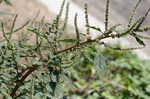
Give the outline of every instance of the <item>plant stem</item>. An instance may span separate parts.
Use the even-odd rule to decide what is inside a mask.
[[[15,86],[10,94],[11,97],[14,97],[16,95],[16,91],[20,88],[25,79],[34,71],[36,70],[38,66],[34,66],[30,68],[23,76],[16,84],[16,86]]]

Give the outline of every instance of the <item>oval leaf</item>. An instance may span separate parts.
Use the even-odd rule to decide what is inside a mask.
[[[94,59],[94,67],[99,77],[100,76],[105,75],[107,71],[107,68],[106,59],[107,61],[106,57],[102,56],[104,55],[98,54],[97,54]]]

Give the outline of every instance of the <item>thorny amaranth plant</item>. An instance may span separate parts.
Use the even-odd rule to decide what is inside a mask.
[[[77,12],[74,19],[74,25],[75,29],[76,37],[72,38],[67,38],[63,36],[66,34],[67,25],[69,10],[69,3],[67,3],[66,8],[66,16],[63,25],[60,21],[66,2],[65,0],[64,0],[59,13],[56,17],[52,23],[48,23],[43,20],[39,22],[36,22],[36,26],[28,26],[28,33],[33,34],[36,42],[33,44],[29,43],[30,39],[26,33],[20,32],[21,36],[18,40],[14,40],[11,36],[18,32],[27,25],[28,25],[30,21],[27,22],[22,26],[18,28],[14,27],[17,20],[17,15],[15,16],[11,26],[11,30],[8,32],[5,31],[5,24],[1,23],[1,28],[3,35],[3,39],[0,43],[0,78],[6,81],[1,81],[4,86],[0,87],[6,90],[0,90],[0,93],[3,94],[5,99],[10,96],[14,99],[18,98],[21,99],[22,96],[34,98],[32,97],[37,94],[43,99],[49,99],[55,96],[61,97],[65,96],[66,88],[62,88],[62,95],[59,89],[64,86],[66,79],[70,78],[72,79],[68,73],[67,69],[73,67],[77,63],[76,59],[81,59],[80,55],[83,55],[85,49],[92,49],[97,50],[97,55],[95,55],[95,59],[90,61],[96,68],[97,73],[101,73],[105,71],[107,66],[107,58],[99,53],[98,52],[99,49],[95,49],[92,47],[96,45],[100,46],[103,45],[112,49],[117,50],[129,50],[141,48],[147,45],[142,41],[143,38],[148,39],[150,37],[138,34],[137,33],[146,31],[150,30],[150,27],[141,27],[149,12],[150,12],[150,8],[146,11],[145,15],[144,15],[135,21],[133,21],[135,14],[135,12],[141,0],[139,0],[135,7],[134,6],[133,12],[130,18],[128,26],[121,31],[119,31],[117,27],[121,25],[115,25],[109,28],[109,10],[110,0],[107,0],[106,6],[105,17],[105,31],[102,31],[100,27],[91,26],[89,22],[88,13],[88,7],[85,3],[85,17],[86,25],[85,23],[86,33],[81,33],[78,27],[77,20],[78,22],[78,17]],[[107,44],[101,40],[108,38],[120,38],[127,35],[132,35],[141,46],[142,47],[128,48],[114,47]],[[91,28],[98,31],[97,37],[92,40],[89,36]],[[10,75],[6,74],[7,71]]]

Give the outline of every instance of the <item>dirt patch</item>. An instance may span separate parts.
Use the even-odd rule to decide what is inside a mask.
[[[36,17],[36,20],[40,20],[44,17],[47,22],[51,22],[55,16],[55,14],[50,12],[46,7],[38,2],[35,1],[37,0],[13,0],[12,5],[13,6],[6,5],[4,2],[0,4],[0,12],[2,12],[2,14],[0,14],[0,20],[1,24],[2,22],[4,23],[5,31],[10,31],[11,25],[15,14],[19,15],[18,16],[16,21],[15,28],[19,27],[21,26],[29,20],[29,19],[32,20]],[[0,32],[0,41],[2,38],[2,32]],[[18,37],[16,36],[18,35],[13,35],[14,38]],[[20,31],[25,31],[26,29],[22,30]]]

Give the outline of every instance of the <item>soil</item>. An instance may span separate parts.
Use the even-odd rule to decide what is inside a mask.
[[[35,0],[13,0],[12,4],[11,6],[6,4],[4,3],[6,2],[2,2],[0,5],[0,22],[5,24],[4,25],[5,31],[9,32],[11,28],[11,25],[13,21],[14,17],[14,15],[18,15],[17,19],[15,23],[15,28],[17,28],[21,26],[26,23],[26,22],[30,20],[33,21],[31,20],[39,21],[43,19],[44,18],[47,22],[51,22],[55,16],[55,14],[49,11],[48,8],[43,5]],[[0,41],[3,41],[4,38],[3,37],[2,32],[0,32]],[[13,38],[18,38],[18,34],[16,33],[14,33]],[[27,29],[23,29],[18,33],[25,31]],[[31,40],[34,41],[34,40],[35,39]]]

